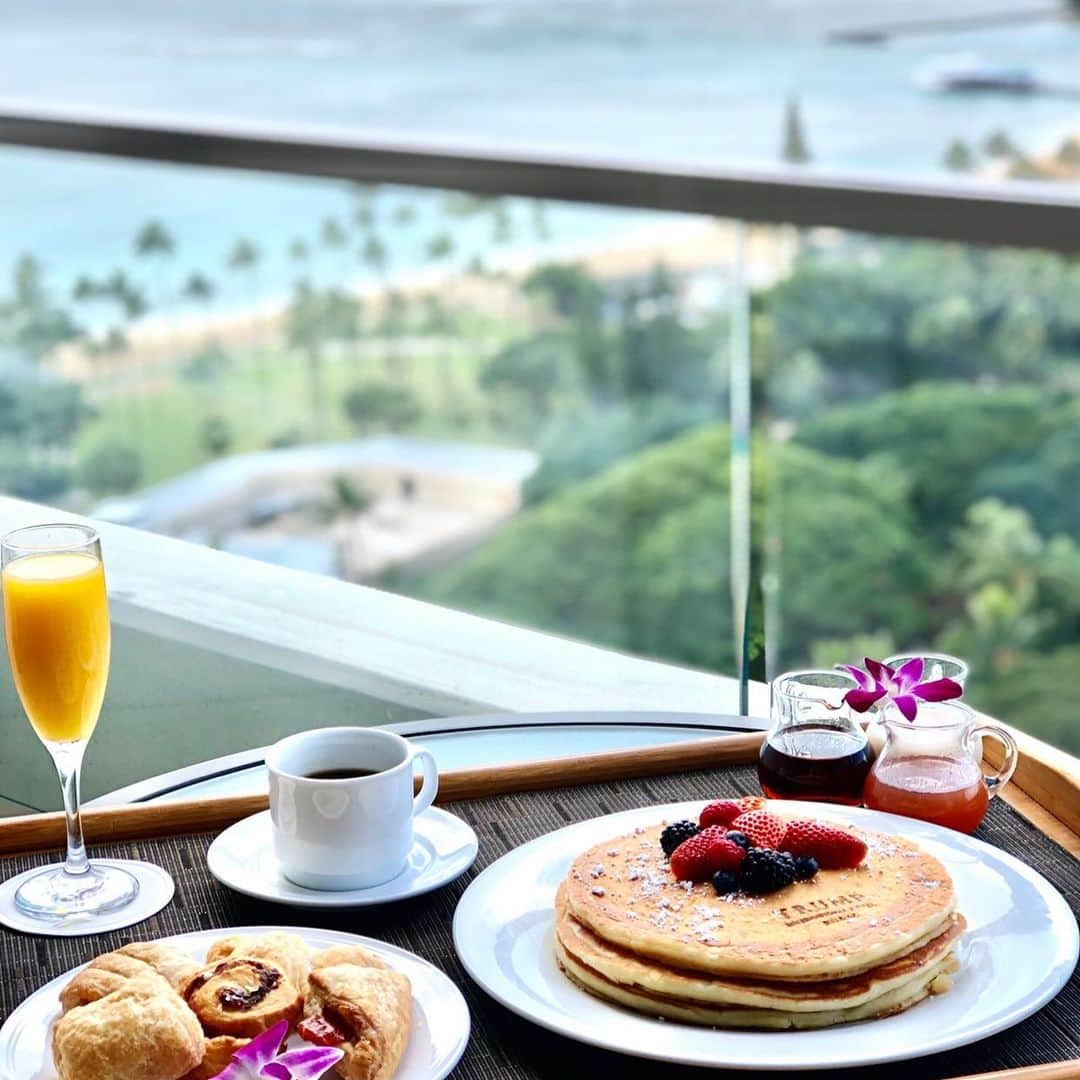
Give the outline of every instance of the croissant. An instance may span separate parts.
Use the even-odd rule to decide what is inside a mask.
[[[335,1069],[346,1080],[388,1080],[396,1071],[408,1041],[411,1018],[411,985],[407,977],[385,967],[380,960],[379,966],[361,966],[351,963],[315,968],[309,977],[309,992],[305,1006],[305,1016],[298,1029],[302,1037],[317,1044],[339,1046],[345,1055]]]
[[[123,986],[90,1003],[69,1010],[53,1025],[52,1050],[59,1080],[179,1080],[202,1060],[204,1053],[203,1034],[195,1017],[164,978],[150,971],[124,981]]]
[[[335,945],[313,955],[311,962],[311,968],[316,969],[329,967],[344,964],[390,970],[389,966],[377,955],[364,947],[355,945]]]
[[[206,1033],[211,1036],[252,1037],[285,1019],[292,1026],[299,1019],[303,1006],[303,995],[278,966],[270,962],[247,957],[236,957],[224,960],[205,968],[190,979],[184,989],[183,997]]]
[[[128,944],[119,950],[96,957],[64,987],[60,994],[60,1003],[64,1012],[100,999],[125,985],[131,979],[150,973],[160,974],[178,991],[200,967],[188,955],[173,947],[150,942]]]

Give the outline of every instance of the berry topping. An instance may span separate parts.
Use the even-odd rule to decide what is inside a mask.
[[[799,820],[789,823],[783,843],[784,849],[795,856],[812,856],[821,869],[849,869],[860,865],[867,852],[867,846],[860,838],[844,830],[809,820]]]
[[[786,825],[780,818],[765,810],[752,810],[741,815],[732,822],[732,829],[746,835],[754,847],[774,849],[779,849],[785,841]]]
[[[727,826],[745,811],[740,801],[736,800],[725,799],[709,803],[702,811],[699,820],[701,827],[717,825]]]
[[[712,877],[712,883],[715,890],[718,895],[725,895],[733,893],[737,890],[738,884],[738,878],[736,873],[730,870],[719,870]]]
[[[784,852],[761,848],[752,848],[744,858],[738,880],[739,885],[744,892],[751,894],[765,894],[777,891],[793,883],[795,879],[795,864],[792,856]]]
[[[819,867],[817,860],[811,856],[800,856],[795,858],[794,863],[796,880],[802,881],[811,879],[817,874]]]
[[[737,831],[728,831],[727,838],[732,842],[746,850],[750,847],[750,840],[745,834]]]
[[[735,870],[742,864],[745,854],[744,850],[729,841],[722,827],[712,826],[704,829],[696,835],[686,840],[672,853],[670,861],[671,870],[677,880],[708,881],[718,870]]]
[[[670,857],[677,847],[685,841],[699,832],[699,827],[692,821],[678,821],[666,827],[662,832],[660,838],[661,847],[665,855]]]

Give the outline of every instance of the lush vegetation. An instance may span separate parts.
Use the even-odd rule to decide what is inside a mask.
[[[458,563],[384,583],[446,604],[705,669],[731,672],[736,666],[729,580],[728,329],[723,315],[687,302],[689,278],[658,266],[647,274],[597,276],[579,264],[545,264],[521,279],[493,271],[457,237],[456,222],[489,221],[487,246],[544,233],[543,208],[503,201],[449,197],[424,249],[447,273],[448,288],[404,291],[394,287],[386,230],[418,227],[408,201],[361,188],[350,221],[329,220],[289,246],[296,282],[276,333],[221,339],[213,332],[137,363],[129,353],[141,317],[163,303],[175,241],[160,223],[147,223],[134,238],[134,267],[79,282],[69,300],[50,295],[37,260],[21,259],[0,299],[0,342],[7,365],[0,379],[0,489],[84,506],[100,495],[127,492],[227,453],[392,431],[536,447],[543,463],[527,484],[521,513]],[[1080,688],[1080,266],[1042,254],[831,238],[806,245],[792,269],[752,302],[753,483],[755,674],[785,666],[820,664],[923,643],[970,658],[973,702],[1074,751],[1080,748],[1072,705]],[[223,274],[256,288],[262,251],[241,236],[228,251],[219,274],[191,274],[179,294],[211,313]],[[351,259],[385,281],[383,298],[364,301],[343,286]],[[55,358],[72,348],[95,366],[89,378],[62,380]],[[334,504],[363,513],[366,493],[342,489]],[[792,109],[789,139],[799,142],[798,110]]]

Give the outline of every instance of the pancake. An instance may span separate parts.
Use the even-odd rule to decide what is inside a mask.
[[[658,843],[663,823],[592,846],[575,860],[566,879],[566,904],[575,918],[604,941],[637,956],[684,970],[754,979],[809,981],[848,978],[902,956],[941,931],[955,908],[955,893],[948,873],[938,860],[907,839],[860,831],[869,851],[861,866],[852,870],[822,870],[812,879],[764,896],[717,896],[710,883],[676,882]]]
[[[912,1007],[937,989],[948,985],[947,975],[958,966],[954,957],[949,953],[913,979],[863,1004],[845,1008],[834,1008],[813,1012],[798,1012],[779,1009],[761,1009],[738,1006],[713,1006],[696,1002],[682,1002],[619,985],[567,954],[557,938],[556,952],[560,967],[573,982],[594,996],[644,1014],[701,1026],[754,1029],[812,1029],[889,1016]]]
[[[702,974],[671,967],[636,956],[597,937],[568,913],[564,885],[556,895],[556,936],[564,954],[601,977],[634,993],[657,995],[685,1003],[699,1002],[709,1006],[731,1005],[804,1012],[857,1007],[907,985],[949,955],[962,934],[965,923],[961,915],[951,915],[943,930],[901,957],[859,975],[837,980],[805,982],[765,982]]]

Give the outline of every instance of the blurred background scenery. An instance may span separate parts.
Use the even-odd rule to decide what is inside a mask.
[[[969,659],[971,703],[1055,744],[1080,753],[1080,262],[1043,252],[972,247],[551,202],[136,163],[5,148],[0,161],[0,492],[695,668],[733,674],[738,661],[731,601],[731,387],[750,382],[753,591],[748,652],[754,677],[924,645]],[[1080,20],[1066,3],[955,0],[867,6],[843,0],[735,2],[344,0],[163,4],[66,0],[45,4],[9,3],[0,48],[0,95],[32,102],[346,128],[673,161],[980,176],[1002,183],[1080,184]]]

